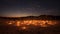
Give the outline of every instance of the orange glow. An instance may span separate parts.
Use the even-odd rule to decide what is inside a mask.
[[[57,23],[54,21],[49,21],[49,23],[47,24],[51,25],[55,25]]]
[[[11,24],[13,23],[9,23],[7,24]]]
[[[20,23],[22,25],[25,23]]]
[[[20,26],[20,21],[17,21],[17,26]]]
[[[25,28],[27,27],[22,27],[23,30],[27,29]]]
[[[13,25],[12,21],[8,21],[7,24],[11,25],[12,23]]]
[[[41,24],[41,27],[47,27],[49,25]]]
[[[52,25],[52,26],[58,23],[55,22],[57,21],[53,21],[49,20],[51,21],[45,20],[24,20],[22,21],[9,21],[8,24],[15,24],[16,26],[29,26],[31,24],[35,26],[47,27],[48,26]],[[23,27],[25,28],[27,27]]]
[[[28,25],[32,24],[32,20],[26,20],[26,22],[25,20],[23,24]]]

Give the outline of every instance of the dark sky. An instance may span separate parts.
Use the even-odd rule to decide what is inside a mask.
[[[34,15],[32,16],[45,15],[59,15],[60,17],[60,1],[56,0],[56,1],[51,0],[49,1],[43,0],[45,1],[37,0],[0,0],[0,16],[11,17],[19,17],[26,16],[30,16]]]

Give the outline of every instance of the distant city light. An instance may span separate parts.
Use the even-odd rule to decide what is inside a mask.
[[[48,20],[50,21],[46,20],[28,20],[18,21],[18,19],[15,23],[16,26],[28,26],[31,25],[43,27],[49,27],[49,24],[51,26],[52,24],[52,26],[56,24],[56,22],[54,21]],[[11,21],[7,24],[13,24],[14,26],[14,22],[12,21]],[[25,29],[26,27],[23,28]]]
[[[25,26],[21,28],[24,30],[27,28]]]
[[[17,21],[16,26],[20,26],[20,21]]]
[[[9,23],[7,24],[11,24],[13,23]]]

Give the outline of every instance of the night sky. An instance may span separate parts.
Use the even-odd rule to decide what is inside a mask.
[[[60,1],[56,0],[57,1],[53,0],[55,1],[51,0],[53,1],[50,0],[50,1],[43,0],[45,1],[35,0],[0,0],[0,16],[9,17],[19,17],[28,16],[32,16],[45,15],[54,15],[58,16],[59,15],[60,17]]]

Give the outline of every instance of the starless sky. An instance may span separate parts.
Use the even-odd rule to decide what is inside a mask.
[[[56,1],[54,0],[55,1],[51,0],[50,1],[48,0],[49,1],[43,0],[45,1],[37,0],[0,0],[0,16],[9,17],[19,17],[26,16],[30,16],[34,15],[32,16],[45,15],[59,15],[60,17],[60,2],[57,0]]]

